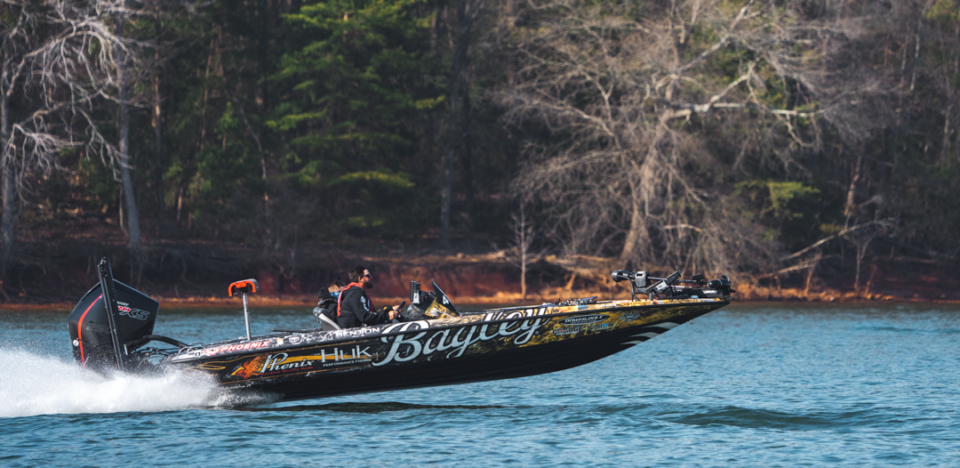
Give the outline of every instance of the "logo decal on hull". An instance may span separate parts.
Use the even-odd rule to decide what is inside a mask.
[[[371,360],[373,356],[369,347],[355,346],[344,350],[338,347],[319,350],[319,355],[315,349],[308,355],[292,355],[286,352],[261,355],[246,361],[235,369],[230,375],[246,379],[258,376],[294,373],[301,371],[307,371],[358,363]]]
[[[222,345],[204,349],[204,354],[211,356],[223,353],[226,353],[238,351],[242,351],[267,347],[271,344],[271,340],[263,340],[259,341],[229,345]]]
[[[381,338],[382,342],[390,345],[386,354],[380,361],[373,362],[373,366],[380,366],[393,362],[401,363],[411,361],[423,356],[430,356],[436,353],[443,353],[444,358],[454,358],[462,356],[471,345],[500,338],[512,339],[512,344],[521,346],[529,342],[549,319],[539,317],[545,314],[546,309],[532,310],[517,311],[499,319],[495,313],[486,313],[481,323],[501,319],[519,319],[512,321],[495,324],[472,325],[458,329],[446,329],[433,332],[419,330],[429,330],[430,324],[426,321],[407,322],[384,328],[383,333],[411,331],[411,334],[403,334]]]
[[[584,325],[603,321],[609,318],[607,315],[601,314],[597,314],[595,315],[587,315],[571,317],[563,319],[560,322],[561,325]]]
[[[561,336],[575,334],[582,331],[598,331],[613,327],[608,323],[604,323],[602,324],[591,324],[579,326],[575,326],[558,328],[553,330],[553,334],[557,336]]]

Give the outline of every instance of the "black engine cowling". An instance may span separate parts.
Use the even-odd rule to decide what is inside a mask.
[[[142,338],[152,334],[159,307],[159,303],[129,286],[109,278],[114,285],[117,308],[112,317],[107,316],[109,307],[103,293],[102,283],[95,286],[82,298],[70,314],[68,321],[74,357],[82,366],[98,370],[109,368],[125,369],[131,357],[129,353],[146,343]],[[111,328],[111,317],[119,343],[115,345]]]

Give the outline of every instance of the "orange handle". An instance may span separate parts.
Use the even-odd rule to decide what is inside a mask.
[[[255,279],[245,279],[247,280],[238,281],[233,283],[229,285],[228,290],[228,295],[231,297],[238,293],[256,293],[260,288],[258,281]]]

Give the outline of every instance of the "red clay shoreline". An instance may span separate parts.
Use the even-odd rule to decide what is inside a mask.
[[[739,287],[732,299],[732,303],[758,304],[763,303],[900,303],[923,304],[960,304],[960,300],[910,297],[876,293],[862,293],[858,296],[855,292],[831,290],[808,292],[795,288]],[[452,297],[455,304],[468,305],[502,305],[506,304],[533,305],[567,299],[597,296],[601,299],[629,299],[629,293],[618,292],[579,290],[570,291],[557,288],[549,288],[543,291],[528,294],[527,300],[522,300],[519,293],[499,293],[494,296],[476,296]],[[163,308],[222,308],[243,307],[240,298],[192,296],[183,298],[154,296]],[[315,295],[284,294],[280,295],[252,295],[247,297],[250,307],[277,308],[281,307],[314,308],[317,302]],[[28,311],[71,310],[75,304],[60,301],[47,303],[0,303],[0,311]],[[376,305],[396,304],[409,299],[405,297],[381,297],[371,294],[373,300]]]
[[[376,305],[396,304],[407,299],[411,279],[421,282],[424,290],[429,290],[433,279],[456,304],[473,305],[537,304],[594,296],[604,299],[628,299],[631,294],[624,283],[615,283],[608,272],[629,266],[613,258],[580,256],[562,257],[550,255],[527,267],[528,296],[521,300],[519,269],[509,261],[508,252],[445,255],[436,253],[420,255],[385,252],[378,256],[333,249],[305,249],[299,254],[296,269],[282,269],[276,258],[262,257],[250,249],[240,252],[184,246],[177,256],[158,248],[146,255],[139,275],[123,246],[59,245],[52,252],[43,251],[37,242],[20,255],[32,259],[30,268],[14,269],[6,285],[0,282],[0,311],[69,310],[98,279],[94,265],[99,258],[110,257],[116,280],[130,284],[168,308],[241,308],[241,299],[227,297],[226,286],[232,281],[257,277],[262,290],[249,297],[252,307],[280,307],[313,308],[317,300],[315,290],[345,276],[345,272],[361,263],[377,274],[377,287],[370,293]],[[951,265],[932,265],[879,259],[864,268],[858,293],[850,271],[830,270],[811,278],[805,274],[780,277],[735,275],[733,303],[780,302],[818,303],[881,302],[960,304],[960,281]],[[639,264],[632,267],[662,274],[669,271],[655,265]]]

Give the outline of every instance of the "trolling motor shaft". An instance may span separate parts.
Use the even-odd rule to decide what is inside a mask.
[[[251,341],[251,330],[249,321],[248,304],[247,294],[256,293],[260,288],[258,281],[253,278],[235,282],[229,285],[228,290],[228,296],[233,297],[235,293],[241,293],[243,298],[244,314],[246,330],[246,339]]]

